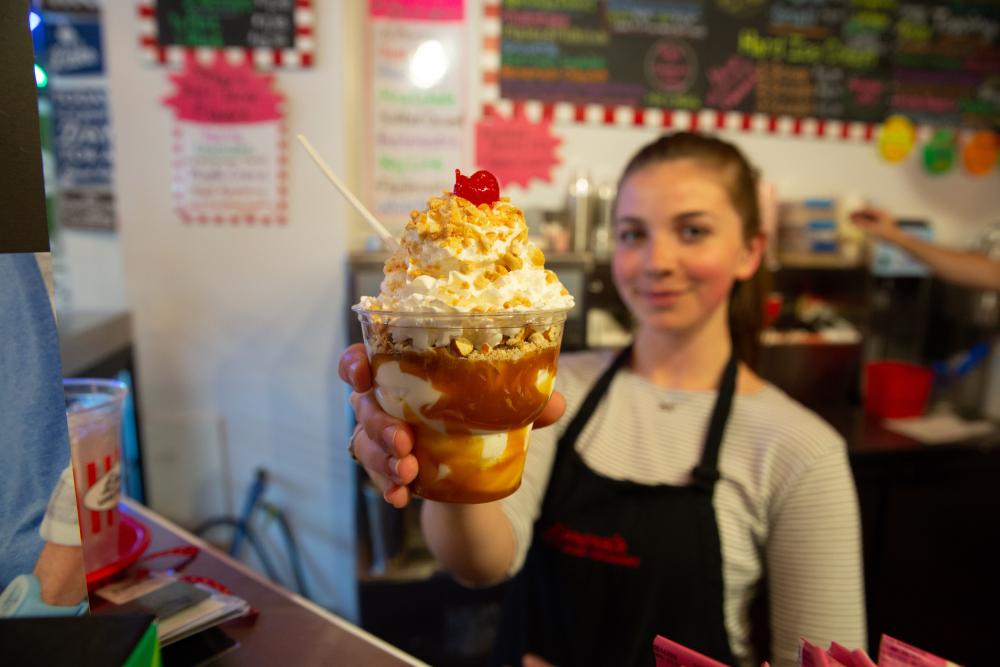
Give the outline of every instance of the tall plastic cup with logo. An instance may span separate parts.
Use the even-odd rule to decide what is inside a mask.
[[[71,455],[83,547],[84,566],[87,572],[93,572],[117,560],[119,553],[119,503],[121,483],[120,461],[122,412],[127,390],[126,384],[114,380],[92,379],[67,379],[63,381],[71,450]]]

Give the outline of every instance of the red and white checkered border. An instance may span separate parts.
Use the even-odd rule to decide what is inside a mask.
[[[278,199],[274,210],[259,213],[224,215],[209,215],[192,211],[182,206],[176,206],[175,212],[179,219],[186,225],[192,224],[203,225],[213,224],[217,226],[226,224],[235,225],[239,224],[252,225],[259,223],[263,226],[275,225],[280,226],[287,224],[287,178],[288,168],[287,145],[287,127],[283,120],[279,122],[277,159],[279,167],[276,175],[278,182]],[[177,169],[183,162],[179,156],[183,148],[181,144],[181,127],[175,123],[172,138],[173,168]]]
[[[155,0],[144,0],[137,8],[140,27],[139,43],[147,64],[182,66],[188,56],[193,54],[200,62],[209,63],[214,59],[217,52],[222,51],[230,64],[245,62],[259,69],[309,67],[313,64],[315,51],[314,30],[314,15],[311,0],[295,0],[294,21],[295,47],[288,49],[229,47],[220,48],[161,45],[157,39],[157,26],[155,12]]]
[[[596,126],[639,127],[697,131],[702,130],[720,130],[788,137],[801,137],[831,140],[871,142],[877,139],[881,123],[872,123],[763,114],[759,113],[705,109],[690,111],[613,105],[511,100],[500,98],[501,3],[497,0],[484,0],[482,21],[481,92],[481,113],[484,118],[496,115],[509,118],[516,113],[536,122],[545,121]],[[917,142],[929,139],[935,127],[922,125],[917,127]]]

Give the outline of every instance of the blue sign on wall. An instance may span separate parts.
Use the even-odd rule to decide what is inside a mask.
[[[102,88],[81,88],[53,89],[49,92],[53,111],[53,147],[56,159],[59,188],[100,185],[105,186],[111,185],[111,149],[106,91]]]
[[[44,18],[45,24],[46,58],[49,76],[90,76],[104,74],[104,61],[101,43],[101,28],[99,14],[73,14],[47,13]]]
[[[95,229],[113,229],[115,225],[114,197],[111,189],[112,163],[110,133],[106,91],[103,87],[87,86],[73,86],[66,88],[49,88],[49,95],[52,111],[52,147],[55,158],[57,182],[56,212],[59,226]]]

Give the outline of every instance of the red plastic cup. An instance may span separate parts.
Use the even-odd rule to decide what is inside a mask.
[[[932,386],[933,374],[931,370],[916,364],[898,361],[879,361],[868,363],[865,368],[866,373],[865,390],[865,408],[867,413],[883,418],[902,418],[919,416],[924,413]]]

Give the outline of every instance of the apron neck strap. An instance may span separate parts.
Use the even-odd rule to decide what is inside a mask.
[[[567,442],[572,447],[585,426],[589,417],[593,414],[612,382],[617,371],[628,364],[631,358],[633,345],[629,344],[619,352],[610,365],[593,385],[565,431],[560,439],[560,443]]]
[[[738,366],[738,360],[734,349],[731,354],[723,372],[720,382],[716,399],[711,416],[702,454],[702,458],[692,473],[694,485],[711,492],[720,476],[718,469],[718,458],[726,425],[730,414],[735,391]]]

